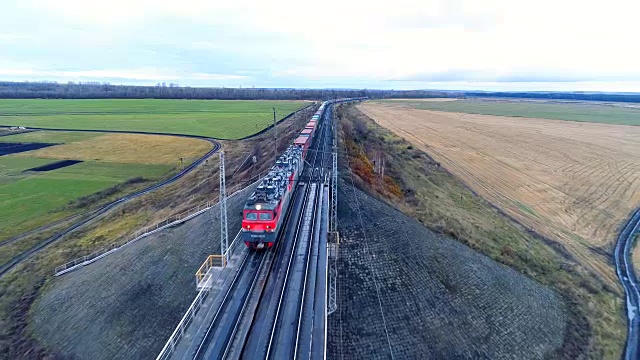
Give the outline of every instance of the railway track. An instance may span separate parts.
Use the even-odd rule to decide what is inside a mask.
[[[212,359],[219,359],[224,357],[228,350],[228,345],[232,336],[236,333],[238,326],[238,320],[246,307],[249,296],[255,288],[266,263],[269,253],[250,252],[244,259],[239,270],[225,295],[222,303],[208,327],[201,342],[193,356],[194,360],[203,358]]]
[[[287,213],[286,224],[274,249],[264,254],[259,265],[250,265],[242,268],[227,293],[193,358],[201,359],[248,358],[295,358],[311,356],[313,330],[313,313],[319,310],[324,317],[326,303],[315,301],[318,265],[319,239],[321,233],[322,207],[326,189],[320,182],[323,178],[323,168],[328,162],[325,149],[331,146],[330,126],[323,120],[321,131],[310,150],[311,159],[305,168]]]
[[[332,114],[329,106],[321,124],[320,134],[314,142],[313,158],[305,169],[304,179],[307,187],[305,197],[304,211],[295,228],[295,236],[286,238],[292,245],[292,251],[286,253],[286,267],[279,272],[282,279],[280,283],[274,281],[272,285],[266,286],[272,290],[261,297],[261,307],[253,320],[249,335],[244,341],[241,353],[237,357],[247,359],[259,358],[272,359],[297,358],[311,358],[313,348],[319,354],[317,347],[312,346],[314,312],[320,311],[324,317],[326,302],[316,302],[316,295],[319,247],[319,239],[321,230],[324,187],[320,182],[323,178],[323,170],[327,163],[327,148],[331,146],[331,128],[327,120],[327,114]],[[324,352],[324,342],[320,351]]]
[[[197,359],[210,359],[237,358],[242,350],[249,331],[253,326],[257,311],[264,310],[265,306],[257,307],[262,304],[265,293],[271,294],[275,287],[273,283],[282,280],[276,275],[281,273],[283,261],[292,250],[291,243],[285,240],[298,228],[289,227],[281,234],[273,251],[263,252],[250,252],[249,257],[261,256],[262,262],[257,266],[241,267],[227,294],[233,290],[237,293],[233,296],[226,295],[198,348],[192,358]],[[299,223],[301,218],[299,210],[307,203],[308,188],[297,190],[292,201],[290,211],[287,212],[287,222]]]
[[[202,136],[166,133],[108,130],[87,130],[31,127],[23,131],[5,134],[1,134],[0,136],[5,136],[28,132],[43,130],[48,131],[79,132],[116,133],[143,134],[169,136],[174,136],[203,139],[213,144],[213,148],[208,152],[178,173],[170,178],[143,189],[127,195],[88,212],[84,214],[75,215],[64,220],[68,221],[80,216],[78,221],[72,224],[60,232],[53,235],[41,242],[15,256],[7,262],[0,266],[0,278],[5,274],[30,257],[69,234],[88,224],[92,221],[101,216],[118,205],[151,192],[174,182],[180,179],[192,171],[212,155],[219,151],[222,146],[216,139]],[[8,245],[32,233],[34,231],[22,234],[6,240],[0,243],[0,246]],[[280,123],[288,119],[298,113],[306,110],[316,104],[315,102],[303,108],[289,114],[278,121]],[[273,124],[259,132],[241,139],[242,140],[258,136],[263,133],[271,129]],[[47,225],[38,229],[45,230],[51,227]]]
[[[635,274],[631,258],[631,252],[633,248],[633,243],[635,235],[640,231],[640,208],[633,213],[633,214],[620,233],[618,237],[614,256],[617,275],[625,291],[628,322],[627,342],[626,342],[624,359],[629,360],[640,359],[639,349],[640,335],[640,285]]]
[[[294,250],[290,256],[285,275],[285,281],[280,293],[273,323],[271,327],[269,340],[264,355],[266,359],[275,359],[294,358],[300,342],[300,329],[301,317],[307,289],[309,263],[312,246],[315,241],[316,227],[320,217],[319,194],[320,185],[314,183],[309,185],[310,191],[304,214],[298,228],[294,245]],[[255,358],[257,354],[249,354],[244,358]]]

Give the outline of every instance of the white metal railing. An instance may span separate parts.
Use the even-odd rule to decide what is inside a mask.
[[[209,288],[204,286],[198,293],[196,297],[181,320],[169,339],[156,359],[159,360],[169,359],[173,353],[177,344],[183,336],[186,329],[191,322],[204,301],[209,292]]]
[[[195,274],[196,278],[196,283],[197,289],[206,286],[210,286],[212,282],[211,275],[208,271],[212,268],[224,268],[228,265],[229,254],[233,254],[234,248],[237,241],[241,236],[243,230],[240,230],[235,237],[225,253],[218,255],[209,255],[203,263]]]
[[[129,244],[141,239],[163,229],[177,225],[199,215],[218,204],[218,199],[212,200],[180,213],[153,225],[144,228],[138,231],[129,239],[124,241],[112,243],[92,253],[75,259],[62,265],[58,266],[54,269],[54,275],[59,276],[90,264]],[[247,189],[261,180],[263,176],[259,176],[257,180],[249,185],[235,191],[228,197],[230,198]],[[240,187],[239,183],[236,187]]]
[[[191,323],[197,312],[206,298],[213,284],[214,279],[208,278],[210,277],[209,270],[215,266],[212,257],[220,256],[222,259],[222,255],[210,255],[200,268],[196,274],[196,282],[198,290],[196,297],[177,326],[156,359],[157,360],[162,360],[170,358],[179,342],[184,335],[186,329]],[[229,246],[228,252],[233,255],[234,248],[239,238],[241,238],[241,232],[240,230]],[[223,260],[221,261],[224,268],[226,265]],[[209,282],[209,286],[205,286],[204,282]]]

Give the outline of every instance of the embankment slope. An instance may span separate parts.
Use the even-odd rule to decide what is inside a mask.
[[[32,309],[32,321],[29,326],[39,342],[52,353],[79,359],[119,359],[154,358],[159,352],[195,296],[195,272],[209,254],[219,253],[219,208],[217,206],[179,226],[165,230],[138,241],[86,267],[54,279],[46,286],[41,297]],[[230,214],[240,213],[245,199],[253,188],[249,188],[228,200],[228,210]],[[240,217],[229,216],[230,237],[234,237],[240,226]]]
[[[391,354],[398,359],[417,358],[463,359],[480,358],[503,359],[540,359],[551,355],[562,346],[566,324],[564,304],[553,291],[447,237],[432,231],[384,203],[356,189],[348,181],[341,184],[339,213],[341,238],[339,268],[339,309],[329,317],[329,358],[369,359],[388,358]],[[361,227],[360,212],[364,220]]]

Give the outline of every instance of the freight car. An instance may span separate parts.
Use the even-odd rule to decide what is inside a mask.
[[[339,101],[347,101],[352,99],[327,101],[322,104],[296,139],[278,159],[266,177],[262,179],[255,191],[246,201],[243,211],[241,238],[247,247],[253,250],[264,249],[271,247],[276,243],[278,236],[284,225],[284,221],[290,200],[304,168],[304,161],[317,131],[318,123],[322,117],[327,105]]]

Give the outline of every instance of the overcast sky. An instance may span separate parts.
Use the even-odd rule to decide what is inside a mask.
[[[166,0],[0,0],[0,80],[108,81],[114,84],[152,84],[163,82],[194,86],[389,88],[402,89],[569,90],[640,91],[640,1],[614,0],[526,0],[439,1],[423,0],[366,1],[334,0],[311,2],[288,0],[251,1],[189,0],[172,1]]]

